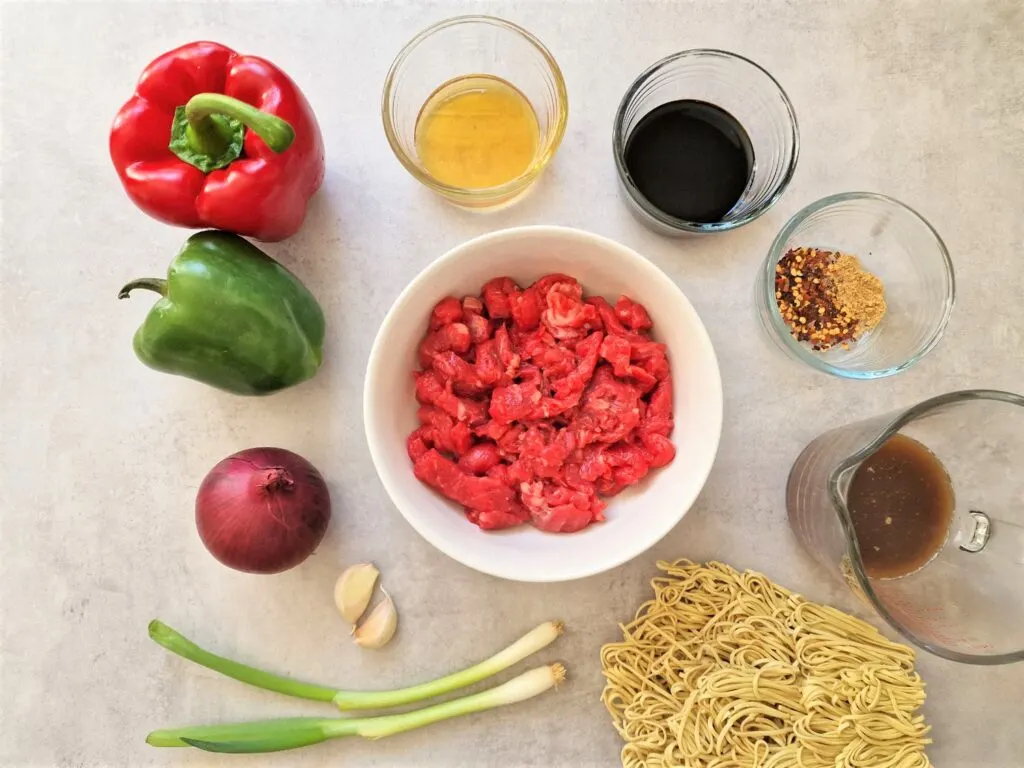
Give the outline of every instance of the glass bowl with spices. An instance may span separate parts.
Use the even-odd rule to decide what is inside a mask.
[[[568,109],[567,90],[560,70],[550,51],[534,36],[515,24],[495,17],[475,15],[451,18],[429,27],[410,41],[397,56],[387,76],[382,99],[382,116],[386,137],[398,160],[417,180],[455,205],[472,210],[494,210],[512,204],[526,193],[548,165],[564,136]]]
[[[818,370],[845,378],[872,379],[893,375],[915,364],[938,344],[951,312],[955,298],[954,270],[947,249],[935,229],[915,211],[891,197],[867,192],[853,192],[829,196],[809,205],[792,217],[775,238],[757,280],[755,300],[761,325],[784,353]]]

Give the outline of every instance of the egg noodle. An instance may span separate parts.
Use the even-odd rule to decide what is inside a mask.
[[[925,768],[931,765],[924,752],[929,728],[917,711],[925,700],[924,684],[914,669],[914,650],[888,640],[867,623],[827,606],[812,603],[754,572],[741,573],[717,561],[702,565],[682,560],[657,563],[665,575],[652,580],[655,597],[641,606],[632,622],[622,626],[624,641],[603,646],[600,659],[607,682],[602,698],[626,744],[620,753],[623,768]]]

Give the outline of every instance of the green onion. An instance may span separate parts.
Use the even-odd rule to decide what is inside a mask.
[[[260,688],[300,698],[334,703],[341,710],[375,709],[393,707],[420,701],[468,686],[501,672],[553,642],[565,629],[561,622],[551,621],[541,624],[511,645],[486,660],[466,669],[435,680],[398,690],[374,692],[351,692],[302,682],[263,671],[217,655],[203,649],[160,621],[154,619],[149,626],[150,637],[165,648],[186,659],[232,678]]]
[[[332,701],[337,692],[333,689],[297,681],[281,676],[275,675],[217,655],[203,649],[173,629],[158,620],[152,620],[149,625],[149,634],[152,639],[165,648],[188,660],[232,678],[259,688],[299,698],[328,702]]]
[[[380,692],[356,692],[338,691],[333,698],[334,703],[341,711],[366,709],[389,708],[420,701],[469,686],[499,673],[552,643],[565,630],[562,622],[550,621],[539,625],[507,648],[474,666],[438,679],[406,688]]]
[[[217,749],[208,749],[208,751],[251,751],[256,752],[277,751],[315,744],[330,738],[325,729],[332,721],[328,719],[312,717],[291,718],[209,726],[200,726],[169,730],[154,731],[147,736],[147,744],[159,747],[182,747],[191,745],[204,749],[206,744],[217,745]],[[232,745],[244,745],[249,749],[231,749]]]
[[[479,693],[405,713],[353,719],[294,718],[154,731],[147,736],[147,744],[160,747],[175,747],[192,746],[206,751],[232,753],[256,753],[280,751],[314,744],[330,739],[348,736],[376,739],[419,728],[441,721],[523,701],[554,687],[565,679],[566,669],[558,663],[529,671],[503,684]]]

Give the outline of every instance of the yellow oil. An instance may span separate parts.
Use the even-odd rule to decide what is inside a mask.
[[[415,127],[415,144],[420,161],[427,172],[436,180],[451,186],[475,190],[498,186],[515,179],[529,169],[537,154],[540,137],[539,124],[534,110],[524,95],[506,80],[490,75],[468,75],[447,82],[434,91],[420,110]]]

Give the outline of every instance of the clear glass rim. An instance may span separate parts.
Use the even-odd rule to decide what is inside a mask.
[[[474,199],[500,197],[514,193],[526,186],[546,168],[564,137],[568,115],[568,93],[561,70],[553,56],[540,40],[528,31],[514,23],[495,16],[472,14],[452,17],[427,27],[405,44],[392,63],[386,77],[382,96],[381,113],[386,137],[394,154],[410,174],[424,185],[440,193],[451,196]],[[535,161],[519,176],[498,186],[475,189],[449,185],[439,181],[424,171],[401,147],[390,108],[391,97],[398,71],[415,49],[424,41],[439,31],[454,26],[471,23],[480,23],[499,27],[519,35],[535,48],[545,61],[555,86],[557,114],[544,146]]]
[[[897,374],[913,366],[929,353],[941,340],[955,303],[955,276],[953,264],[946,245],[937,231],[924,217],[911,207],[891,197],[878,193],[854,191],[826,196],[804,207],[790,218],[773,240],[762,269],[763,295],[775,337],[789,354],[817,370],[843,378],[865,380],[882,378]],[[946,284],[942,315],[928,339],[917,352],[896,365],[884,368],[863,371],[847,369],[827,362],[793,338],[779,312],[774,297],[775,267],[781,257],[786,242],[793,233],[808,217],[835,204],[857,200],[873,200],[897,207],[907,212],[927,228],[937,246],[944,268]]]
[[[936,408],[954,403],[976,400],[986,400],[1000,402],[1024,408],[1024,397],[1007,391],[975,389],[952,392],[931,398],[903,411],[880,431],[879,435],[861,449],[838,465],[829,476],[828,487],[829,496],[842,528],[852,569],[864,594],[881,617],[897,632],[915,645],[933,654],[952,661],[978,665],[998,665],[1024,660],[1024,649],[1001,654],[966,654],[927,642],[897,621],[887,609],[874,591],[864,568],[849,512],[839,493],[839,480],[845,472],[858,465],[874,452],[890,437],[904,426]]]
[[[632,199],[649,217],[670,228],[680,232],[695,233],[708,233],[729,231],[749,223],[772,208],[788,187],[798,163],[800,147],[798,123],[791,101],[779,82],[765,69],[750,59],[738,54],[720,49],[708,48],[696,48],[678,52],[660,59],[643,71],[631,84],[622,98],[615,114],[613,130],[613,154],[619,179]],[[632,181],[625,164],[625,116],[629,105],[637,93],[653,76],[666,67],[682,59],[696,56],[709,56],[737,60],[756,69],[765,75],[777,89],[788,115],[793,154],[776,189],[768,199],[745,215],[725,221],[708,223],[694,222],[672,216],[652,206]]]

